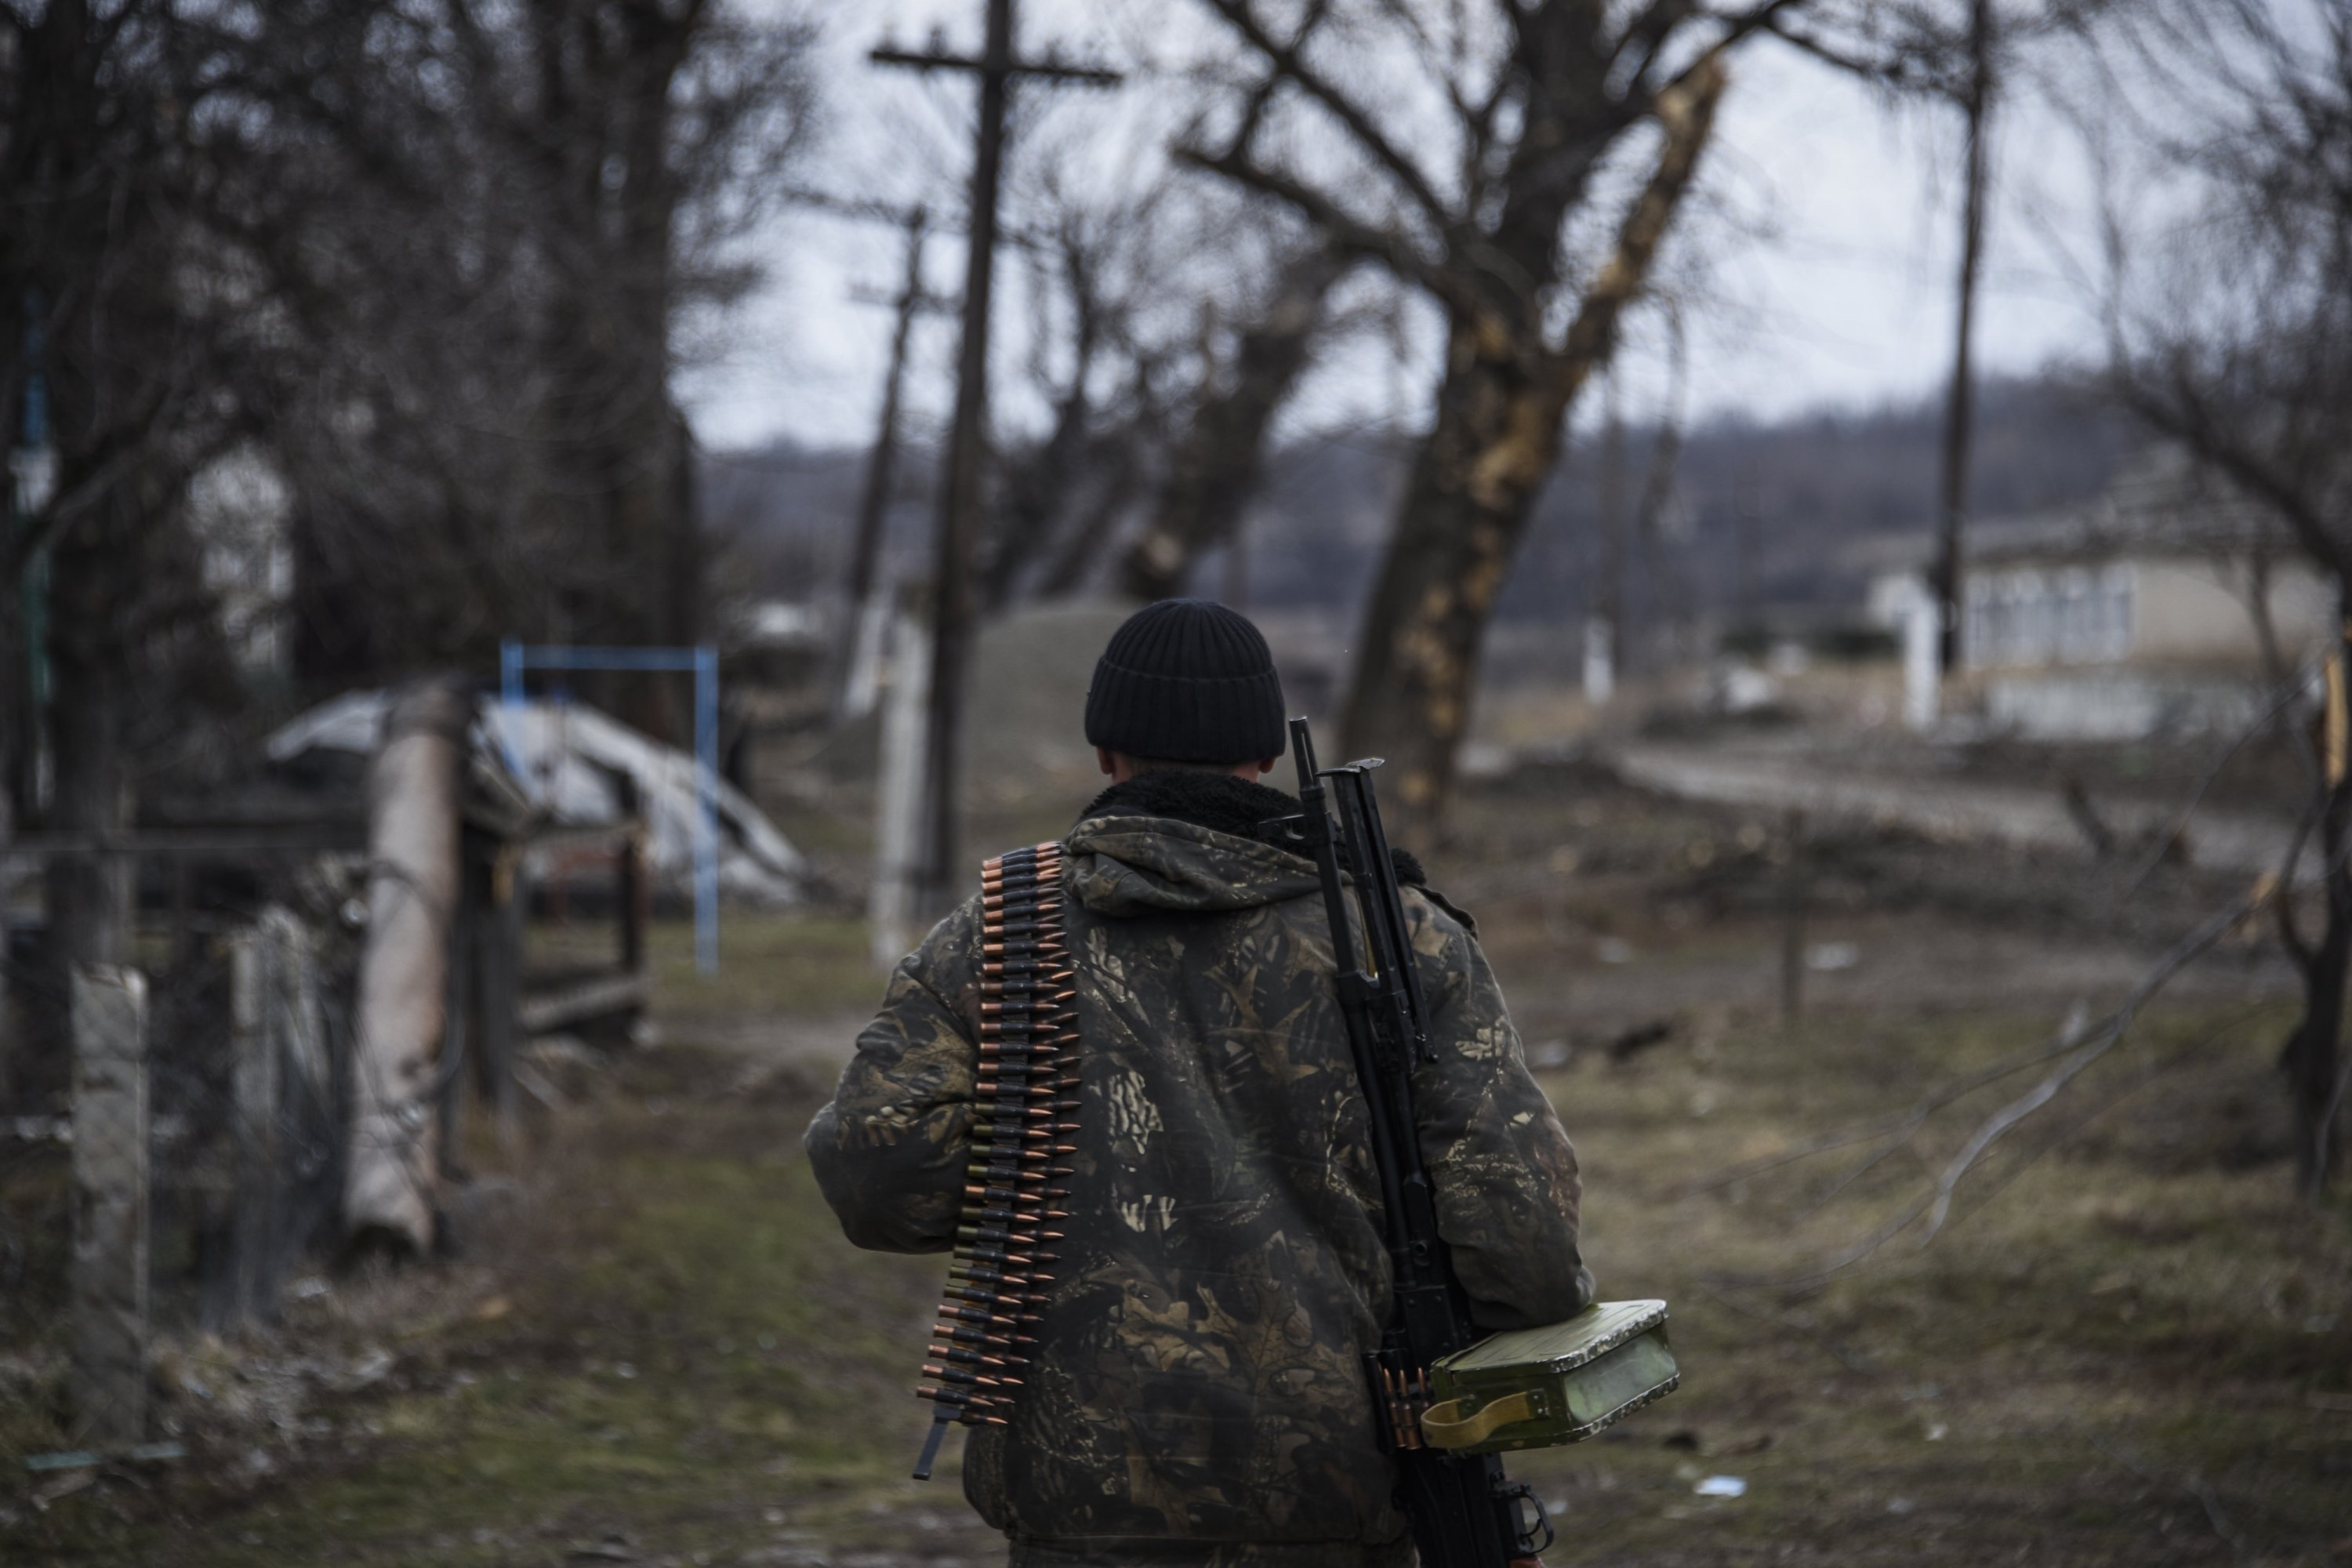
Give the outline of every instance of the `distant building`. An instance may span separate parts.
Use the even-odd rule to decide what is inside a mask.
[[[203,579],[214,595],[226,647],[237,664],[251,674],[287,674],[290,650],[284,620],[294,585],[291,495],[276,466],[253,447],[240,447],[207,465],[189,484],[189,528],[200,542]]]
[[[2063,511],[1974,523],[1964,538],[1961,650],[1966,670],[1994,725],[2036,738],[2133,739],[2161,731],[2220,729],[2245,721],[2261,710],[2273,660],[2298,668],[2323,646],[2334,616],[2332,590],[2273,517],[2222,484],[2175,448],[2159,447],[2135,462],[2095,501]],[[1891,616],[1925,579],[1912,564],[1874,579],[1868,605],[1874,617]]]

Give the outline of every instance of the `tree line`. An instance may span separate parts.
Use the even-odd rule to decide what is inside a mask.
[[[8,799],[20,824],[100,843],[131,826],[137,793],[176,777],[267,703],[241,679],[206,569],[199,479],[242,468],[283,504],[284,634],[303,682],[320,690],[453,663],[479,666],[502,634],[651,644],[695,640],[704,613],[689,436],[672,391],[680,311],[738,296],[755,277],[740,247],[814,130],[806,19],[696,0],[391,0],[199,4],[171,0],[9,0],[0,13],[0,404],[18,479],[5,545]],[[63,853],[48,860],[49,952],[59,962],[117,963],[128,927],[129,858]],[[651,728],[676,729],[655,693],[614,692],[614,704]]]

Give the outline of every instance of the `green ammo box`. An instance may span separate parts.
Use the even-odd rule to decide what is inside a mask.
[[[1666,1306],[1661,1300],[1595,1304],[1571,1320],[1534,1329],[1499,1333],[1434,1363],[1429,1373],[1435,1402],[1422,1417],[1423,1436],[1434,1447],[1467,1455],[1558,1446],[1586,1438],[1676,1388],[1681,1377],[1665,1333]]]

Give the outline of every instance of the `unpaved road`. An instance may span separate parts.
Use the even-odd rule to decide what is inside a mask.
[[[1800,809],[1822,817],[1897,824],[1945,842],[1992,841],[2088,858],[2091,847],[2056,791],[1961,780],[1934,780],[1842,768],[1820,759],[1757,748],[1740,749],[1631,742],[1614,748],[1609,757],[1625,780],[1662,794],[1699,801],[1770,810]],[[2189,855],[2199,867],[2256,875],[2278,869],[2289,850],[2294,826],[2277,818],[2240,812],[2200,810],[2185,834]],[[2126,844],[2152,845],[2178,826],[2180,809],[2125,801],[2100,801],[2096,810],[2110,830]]]

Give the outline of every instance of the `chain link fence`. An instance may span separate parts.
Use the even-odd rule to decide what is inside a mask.
[[[330,1246],[349,1152],[353,944],[338,922],[273,905],[226,929],[138,950],[153,965],[92,968],[64,977],[20,942],[7,954],[8,1072],[0,1079],[0,1347],[69,1369],[70,1435],[83,1447],[119,1449],[142,1441],[149,1342],[157,1329],[228,1331],[275,1321],[285,1286],[308,1256]]]

